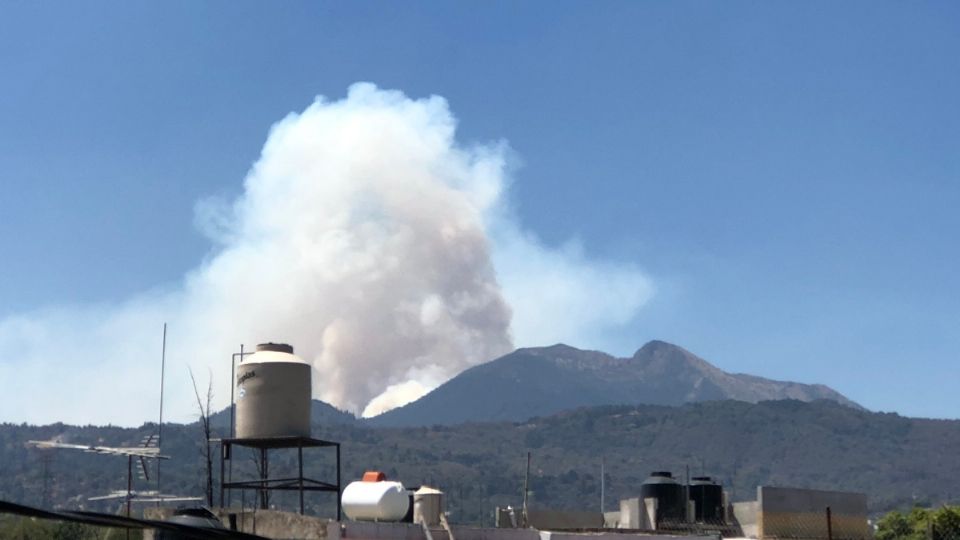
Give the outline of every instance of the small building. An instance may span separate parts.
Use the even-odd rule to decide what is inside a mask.
[[[732,503],[733,521],[739,526],[743,536],[760,540],[773,538],[844,539],[867,539],[871,537],[867,511],[867,496],[862,493],[831,491],[765,486],[758,486],[756,501]]]

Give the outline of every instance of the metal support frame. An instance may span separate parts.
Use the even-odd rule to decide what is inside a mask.
[[[235,373],[238,360],[242,362],[245,357],[254,354],[253,352],[245,352],[243,344],[240,344],[240,353],[233,353],[231,357],[231,389],[230,393],[231,397],[230,410],[230,438],[236,438],[236,415],[235,388],[237,385]],[[232,460],[229,465],[227,480],[232,482]],[[228,493],[227,505],[231,502]],[[222,470],[221,472],[221,479],[224,478]],[[221,499],[221,506],[224,504]]]
[[[337,501],[337,520],[341,520],[342,512],[340,497],[341,489],[341,472],[340,443],[306,437],[276,437],[274,438],[242,439],[238,438],[221,439],[220,464],[221,475],[220,498],[221,507],[229,490],[240,489],[242,493],[249,488],[258,492],[261,508],[265,508],[268,492],[275,490],[286,491],[299,491],[300,514],[304,514],[304,491],[335,492]],[[303,449],[308,448],[331,448],[335,448],[336,458],[336,482],[332,483],[306,478],[303,473]],[[260,478],[254,480],[224,481],[227,460],[232,462],[233,446],[247,447],[259,450],[260,456]],[[297,449],[298,474],[295,478],[269,478],[269,449]]]
[[[128,454],[127,488],[126,505],[126,517],[131,517],[131,509],[132,487],[133,456]]]

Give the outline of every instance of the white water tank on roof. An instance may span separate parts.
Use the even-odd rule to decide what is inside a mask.
[[[293,347],[285,344],[266,343],[258,345],[255,353],[241,360],[236,370],[236,437],[247,439],[282,437],[309,437],[311,432],[311,366],[293,353]]]
[[[349,518],[358,521],[375,521],[394,522],[402,520],[409,510],[410,498],[401,482],[383,481],[356,481],[351,483],[344,489],[341,500],[343,510]]]
[[[444,495],[442,491],[427,486],[423,486],[414,493],[414,510],[413,515],[414,523],[423,523],[429,526],[436,526],[440,524],[440,517],[444,510]]]

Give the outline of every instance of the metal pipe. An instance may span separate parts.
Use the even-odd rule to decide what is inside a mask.
[[[236,353],[231,356],[231,394],[230,415],[230,439],[235,438],[235,400],[234,393],[236,384],[235,375]],[[232,483],[232,458],[229,464],[228,477],[228,481]],[[223,481],[223,453],[221,456],[221,485]],[[227,505],[229,506],[232,501],[232,493],[227,494]],[[223,506],[223,493],[221,489],[221,506]],[[241,354],[242,356],[243,346],[241,343]]]
[[[231,358],[231,399],[230,422],[230,437],[235,439],[235,385],[236,387],[235,372],[236,360],[238,356],[242,359],[244,355],[244,345],[240,344],[240,354],[234,353]]]
[[[236,438],[235,425],[235,391],[236,383],[235,370],[238,357],[242,361],[243,357],[253,353],[248,353],[244,352],[244,344],[240,344],[240,353],[233,353],[231,357],[231,394],[230,417],[230,438]],[[232,483],[232,459],[230,459],[227,472],[228,476],[228,481]],[[227,493],[227,504],[232,504],[232,492]]]

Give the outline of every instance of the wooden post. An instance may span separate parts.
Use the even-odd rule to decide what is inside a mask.
[[[832,522],[831,509],[828,505],[826,508],[826,513],[827,535],[827,540],[833,540],[832,527]]]

